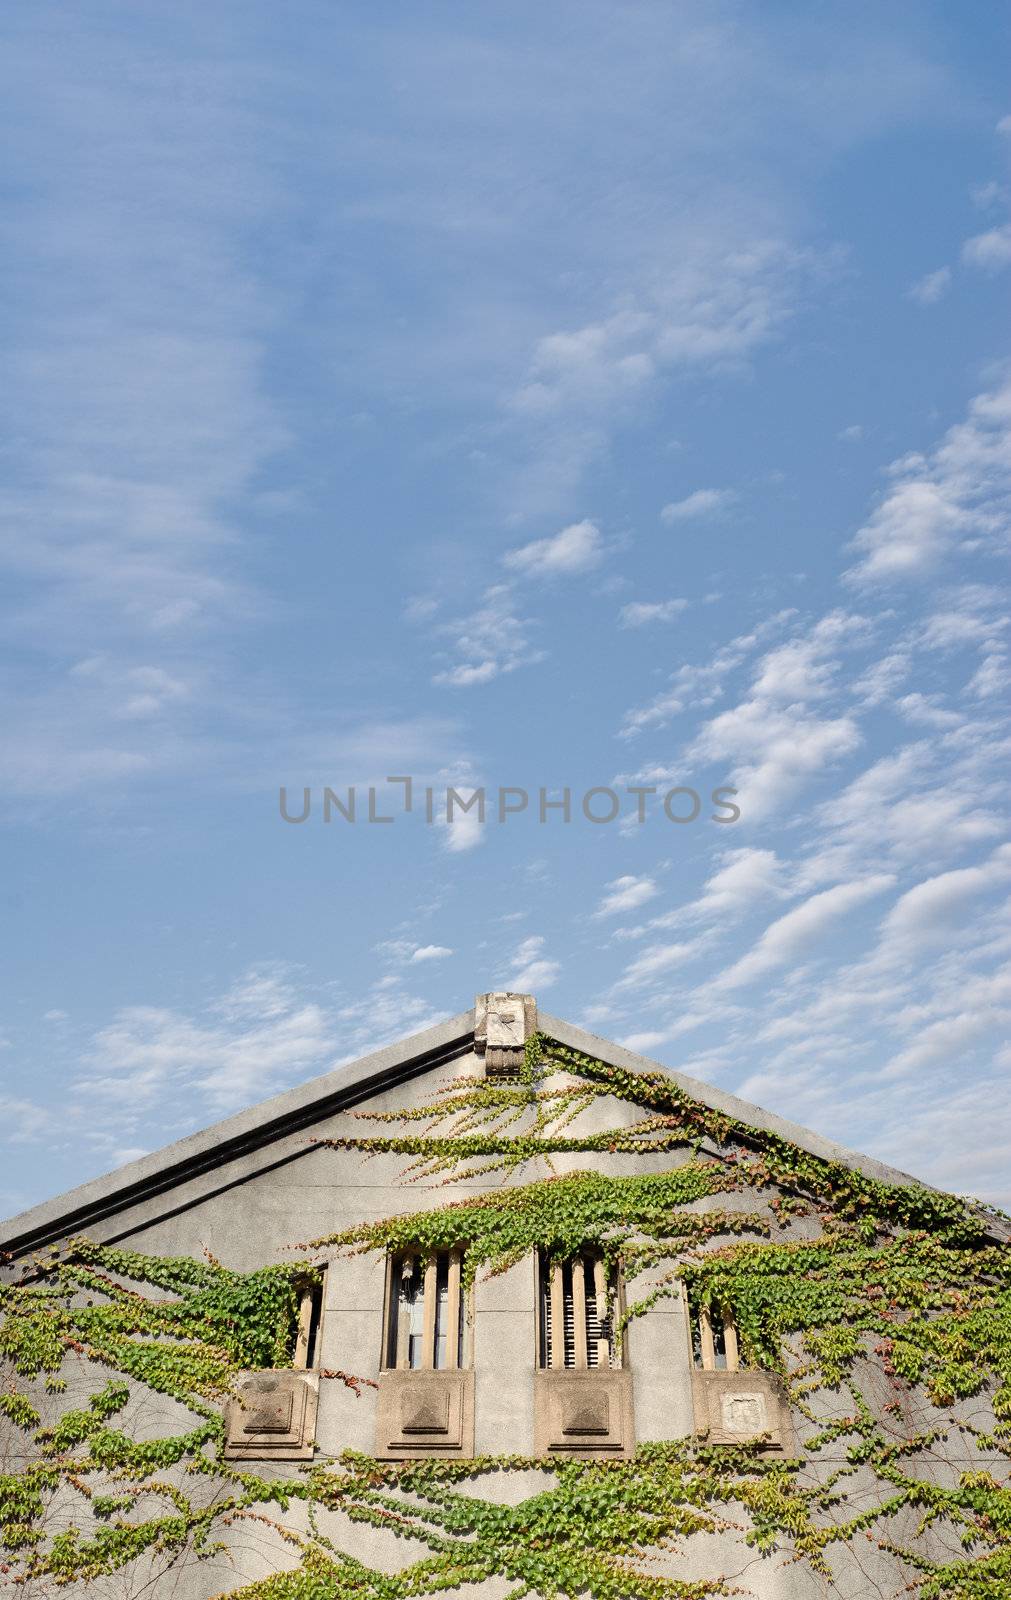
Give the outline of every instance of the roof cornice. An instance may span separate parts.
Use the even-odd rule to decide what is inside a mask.
[[[379,1092],[465,1054],[473,1045],[474,1014],[470,1009],[442,1023],[300,1085],[0,1223],[0,1252],[16,1258],[85,1231],[97,1222],[302,1129]]]

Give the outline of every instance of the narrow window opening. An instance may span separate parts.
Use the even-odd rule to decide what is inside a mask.
[[[542,1251],[539,1263],[538,1325],[539,1329],[539,1365],[546,1368],[581,1370],[621,1366],[615,1339],[616,1311],[620,1290],[618,1274],[615,1268],[609,1269],[600,1255],[585,1253],[563,1262],[553,1261]]]
[[[404,1251],[391,1259],[385,1361],[386,1367],[413,1370],[439,1370],[462,1367],[464,1357],[464,1298],[461,1287],[462,1253],[457,1250],[432,1252],[427,1258],[419,1252]]]
[[[293,1368],[301,1370],[312,1369],[318,1365],[320,1353],[320,1338],[324,1299],[323,1269],[319,1268],[317,1279],[304,1281],[297,1287],[299,1307],[292,1361]]]
[[[700,1306],[692,1320],[693,1354],[696,1368],[711,1371],[738,1371],[741,1365],[737,1330],[731,1309],[727,1306]]]

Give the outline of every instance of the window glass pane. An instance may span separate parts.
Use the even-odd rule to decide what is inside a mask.
[[[435,1342],[435,1367],[440,1370],[446,1366],[447,1321],[448,1311],[448,1278],[449,1260],[448,1253],[442,1252],[437,1256],[437,1292]]]
[[[408,1319],[408,1348],[409,1366],[416,1369],[422,1366],[424,1314],[424,1303],[423,1280],[419,1271],[409,1284],[406,1308]]]
[[[721,1312],[714,1307],[711,1311],[711,1316],[715,1357],[715,1365],[717,1370],[726,1370],[727,1365],[726,1344],[723,1318]]]

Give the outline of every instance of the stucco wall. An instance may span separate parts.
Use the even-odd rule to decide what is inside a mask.
[[[373,1157],[318,1146],[312,1139],[358,1137],[384,1129],[343,1111],[314,1127],[209,1171],[94,1227],[91,1236],[152,1254],[198,1256],[206,1249],[230,1268],[245,1270],[290,1258],[293,1246],[354,1224],[398,1213],[444,1206],[471,1194],[500,1190],[504,1178],[404,1183],[401,1157]],[[504,1274],[477,1282],[474,1292],[475,1453],[531,1455],[534,1449],[535,1275],[532,1255]],[[909,1573],[869,1541],[834,1553],[832,1581],[776,1557],[764,1561],[744,1543],[744,1514],[736,1515],[741,1531],[696,1536],[687,1551],[660,1561],[656,1569],[685,1580],[721,1572],[761,1600],[815,1600],[828,1595],[850,1600],[900,1595]],[[665,1299],[634,1320],[628,1333],[626,1360],[633,1374],[635,1434],[642,1441],[687,1437],[693,1430],[692,1360],[686,1314],[679,1299]],[[377,1380],[382,1340],[385,1262],[375,1254],[330,1261],[317,1365]],[[153,1578],[155,1595],[201,1600],[296,1560],[267,1527],[246,1521],[228,1534],[228,1552],[160,1569],[155,1559],[93,1587],[94,1594],[138,1597]],[[376,1391],[366,1386],[358,1396],[337,1380],[322,1381],[316,1436],[321,1459],[349,1448],[371,1454],[375,1443]],[[332,1515],[324,1523],[330,1536],[366,1563],[394,1572],[426,1553],[418,1543]],[[478,1069],[477,1058],[469,1054],[376,1096],[371,1109],[398,1111],[425,1103],[436,1089]],[[142,1437],[180,1428],[179,1408],[137,1393],[122,1425]],[[550,1475],[535,1470],[487,1476],[474,1481],[473,1493],[515,1504],[550,1481]],[[585,1155],[556,1157],[555,1172],[591,1167],[617,1174],[670,1167],[671,1156]],[[639,1120],[638,1108],[598,1099],[568,1132],[604,1130]],[[952,1475],[971,1461],[957,1434],[923,1463],[922,1471]],[[880,1365],[869,1364],[863,1380],[876,1405],[883,1407],[896,1396]],[[881,1487],[858,1473],[847,1481],[847,1494],[856,1508],[880,1501]],[[811,1480],[820,1480],[846,1462],[845,1443],[822,1451],[810,1465]],[[96,1388],[94,1371],[70,1361],[67,1374],[82,1396]],[[754,1193],[720,1195],[718,1205],[756,1211],[764,1204]],[[548,1173],[546,1164],[535,1161],[510,1181],[524,1183]],[[930,1409],[907,1400],[908,1427],[919,1425]],[[816,1234],[818,1223],[808,1216],[792,1225],[798,1238]],[[481,1588],[493,1600],[510,1587],[495,1580]],[[827,1417],[836,1405],[830,1394],[816,1402]],[[812,1431],[809,1422],[796,1417],[799,1438]],[[296,1505],[288,1514],[295,1528],[305,1513]],[[951,1547],[939,1539],[936,1555]],[[322,1261],[326,1250],[307,1253]],[[296,1472],[280,1464],[271,1471]]]

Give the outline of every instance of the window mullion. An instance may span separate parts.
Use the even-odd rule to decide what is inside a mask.
[[[551,1319],[550,1364],[552,1368],[565,1368],[565,1331],[563,1267],[559,1261],[550,1267],[550,1299]]]
[[[728,1371],[739,1371],[739,1347],[736,1326],[730,1308],[723,1306],[723,1327],[726,1367]]]
[[[584,1370],[588,1367],[585,1277],[584,1259],[580,1256],[575,1258],[572,1263],[573,1326],[574,1342],[574,1368]]]
[[[459,1250],[452,1250],[449,1257],[446,1319],[445,1362],[446,1368],[457,1369],[459,1362],[461,1303],[461,1254]]]
[[[431,1253],[428,1258],[425,1268],[423,1294],[423,1325],[421,1367],[427,1371],[435,1368],[436,1315],[438,1298],[438,1265],[436,1253]]]
[[[297,1333],[292,1366],[304,1370],[307,1365],[313,1310],[313,1287],[306,1284],[301,1293],[300,1298]]]
[[[609,1309],[606,1271],[603,1259],[598,1256],[593,1260],[594,1292],[598,1332],[597,1345],[597,1366],[605,1368],[610,1365],[610,1341],[601,1335],[601,1331],[606,1325]]]
[[[410,1368],[410,1336],[413,1305],[405,1287],[409,1281],[406,1272],[408,1262],[407,1258],[394,1264],[395,1285],[397,1294],[396,1311],[396,1339],[395,1362],[397,1369],[405,1370]]]
[[[708,1307],[704,1305],[700,1308],[699,1319],[701,1342],[702,1364],[703,1370],[712,1371],[716,1369],[716,1354],[712,1323]]]

